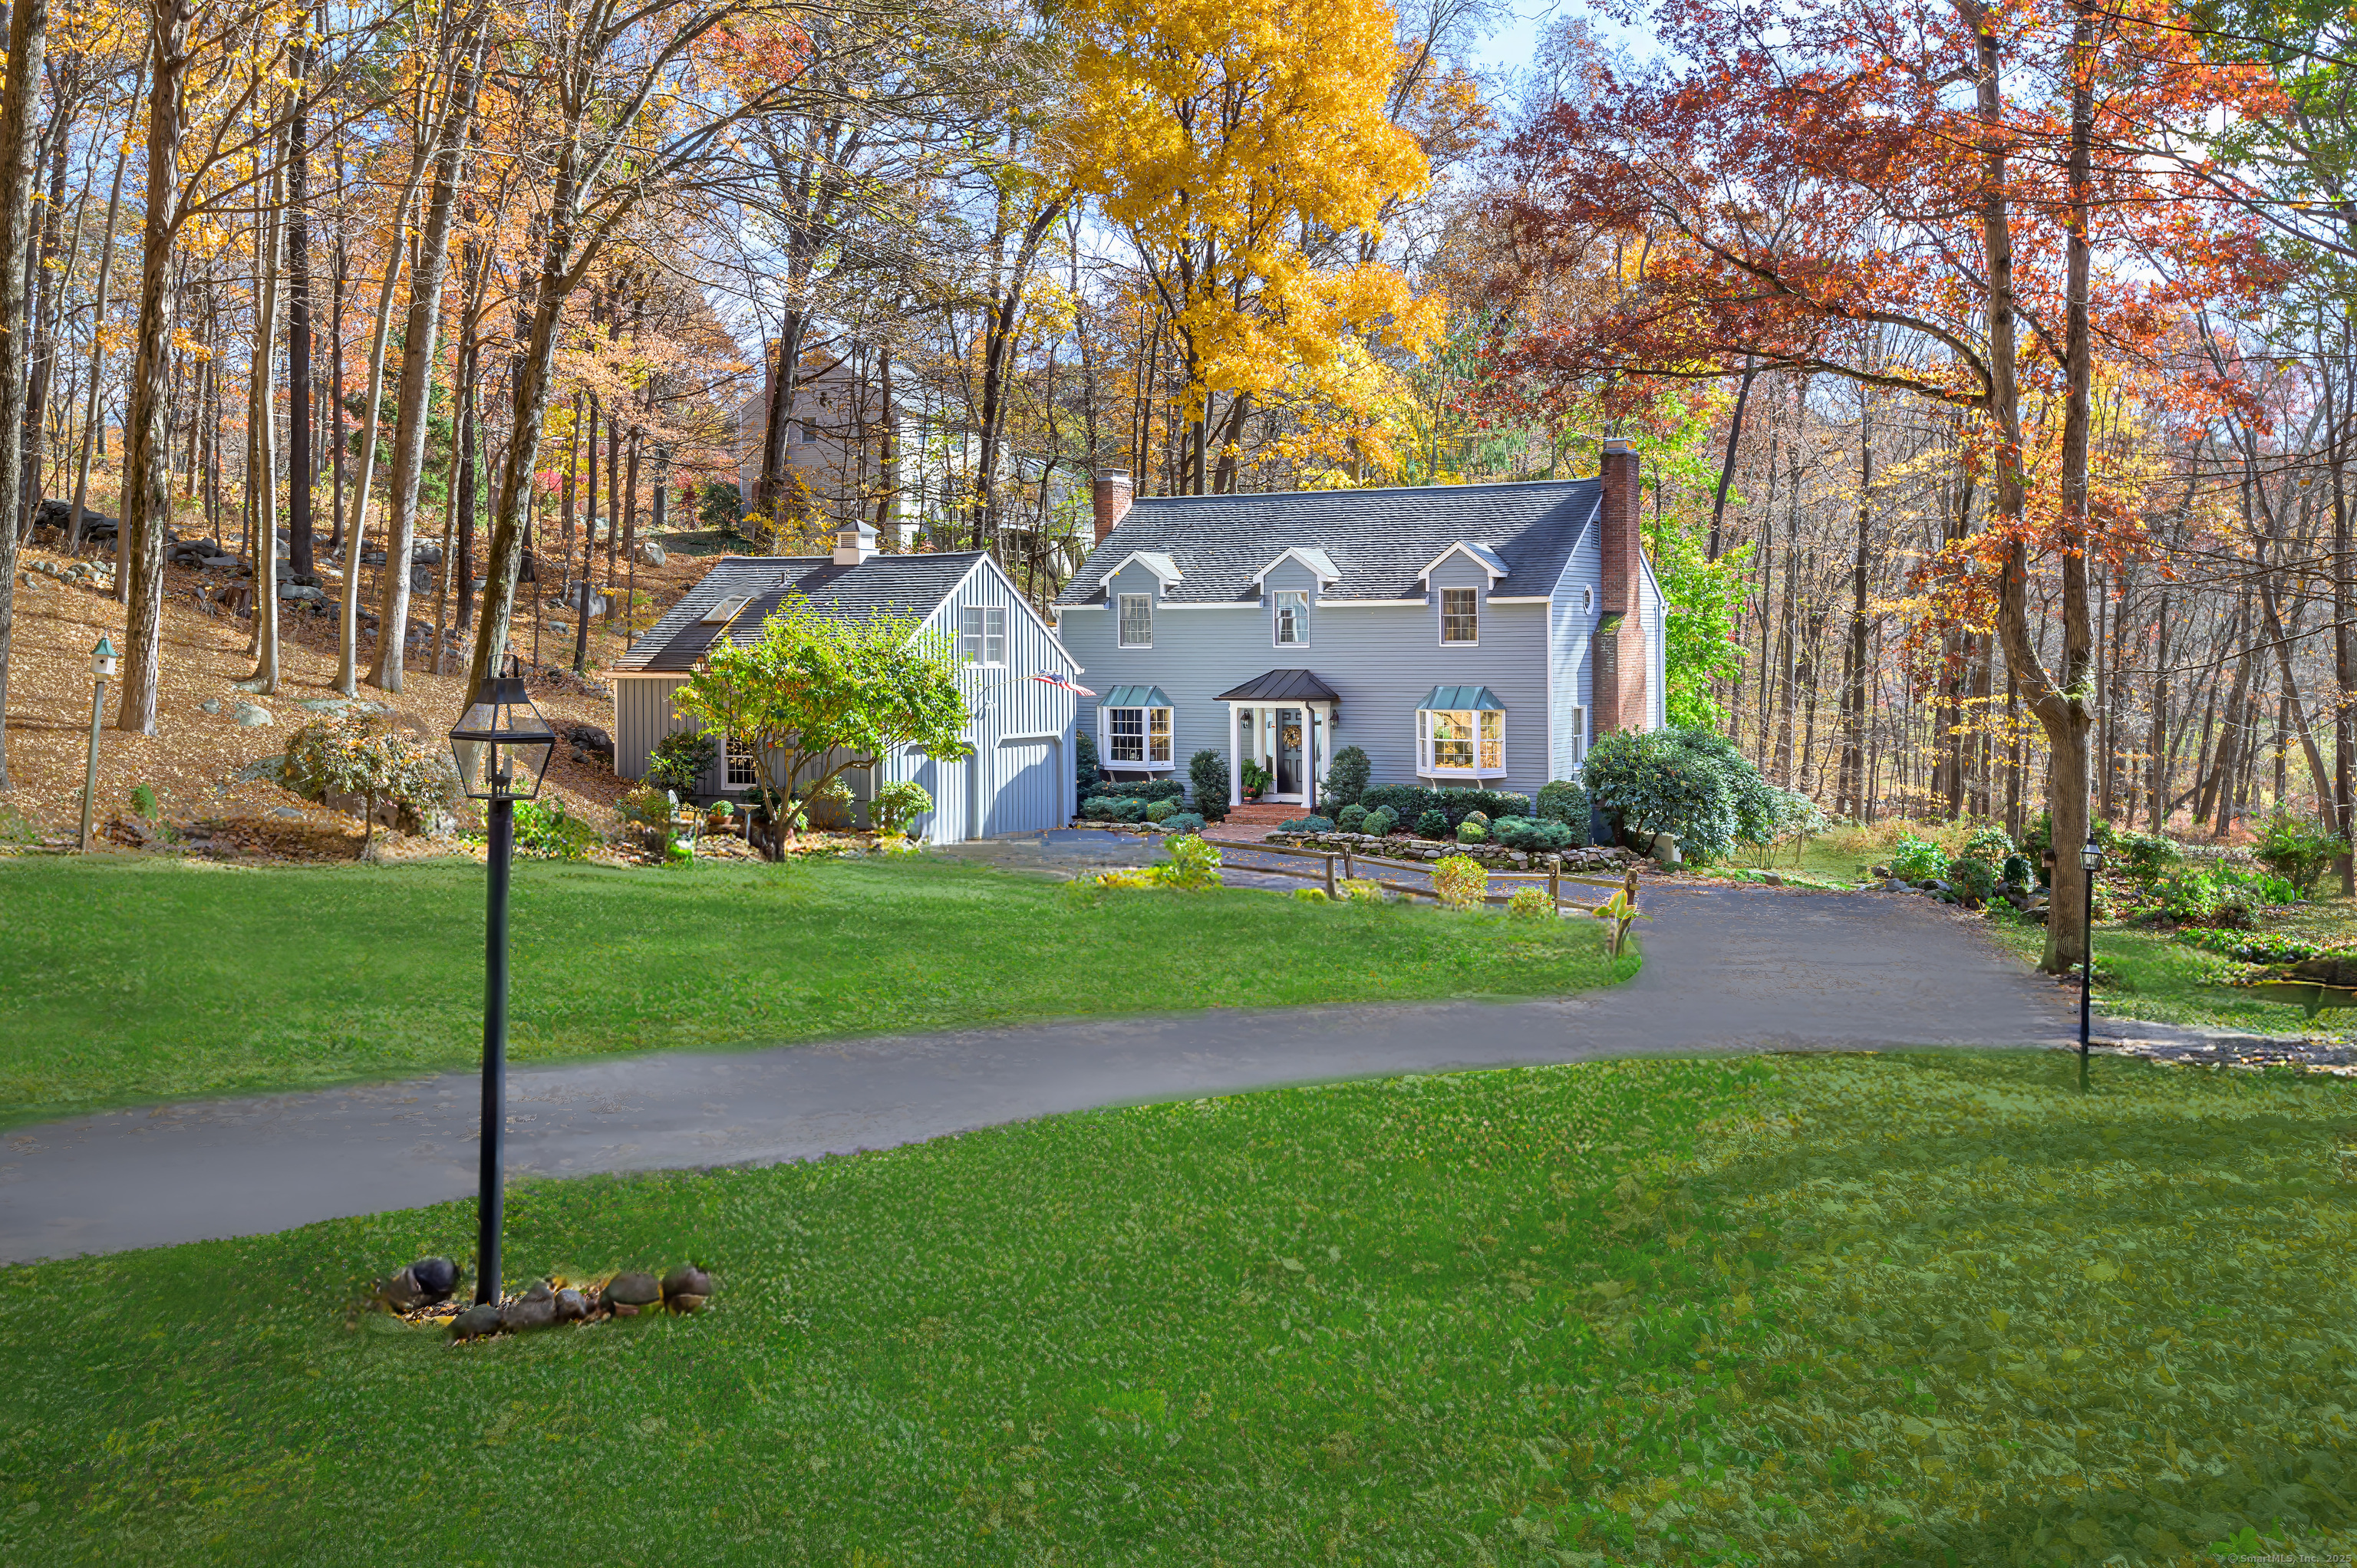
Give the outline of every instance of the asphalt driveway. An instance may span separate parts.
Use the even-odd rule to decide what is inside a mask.
[[[507,1156],[511,1175],[542,1176],[787,1160],[898,1144],[1021,1119],[1107,1104],[1194,1097],[1302,1081],[1638,1056],[1803,1048],[2048,1046],[2073,1027],[2064,999],[1938,905],[1893,894],[1828,895],[1744,886],[1654,886],[1642,900],[1655,918],[1638,929],[1646,963],[1637,980],[1607,991],[1555,1001],[1232,1010],[729,1051],[663,1054],[511,1073]],[[0,1133],[0,1262],[277,1230],[321,1219],[457,1198],[474,1190],[479,1090],[473,1074],[447,1074],[382,1084],[102,1113]]]

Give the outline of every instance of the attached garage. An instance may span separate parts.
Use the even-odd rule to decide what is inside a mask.
[[[1069,814],[1064,805],[1064,780],[1070,770],[1061,765],[1061,740],[1056,736],[1033,736],[1002,739],[997,746],[994,776],[985,787],[990,790],[984,836],[1049,830],[1064,826]]]

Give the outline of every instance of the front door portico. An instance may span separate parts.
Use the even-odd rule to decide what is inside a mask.
[[[1243,804],[1244,764],[1249,761],[1271,776],[1263,800],[1301,804],[1306,813],[1316,811],[1318,783],[1330,759],[1339,694],[1308,670],[1274,671],[1221,695],[1231,710],[1230,807]]]

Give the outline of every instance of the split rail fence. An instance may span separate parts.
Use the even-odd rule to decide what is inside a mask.
[[[1557,863],[1543,873],[1490,873],[1489,883],[1545,885],[1550,903],[1558,914],[1582,914],[1611,921],[1608,940],[1610,953],[1617,958],[1630,926],[1637,917],[1638,876],[1633,867],[1619,879],[1563,872]],[[1298,870],[1278,866],[1240,866],[1236,868],[1322,885],[1329,898],[1340,897],[1339,867],[1340,880],[1360,880],[1356,867],[1368,866],[1432,875],[1432,863],[1406,862],[1342,851],[1321,851],[1254,843],[1229,845],[1239,852],[1322,861],[1322,871]],[[1566,886],[1615,889],[1625,896],[1621,913],[1613,912],[1609,898],[1589,904],[1565,897]],[[1442,900],[1432,886],[1372,877],[1377,886],[1407,897]],[[1485,893],[1484,903],[1503,905],[1511,897],[1511,891]]]

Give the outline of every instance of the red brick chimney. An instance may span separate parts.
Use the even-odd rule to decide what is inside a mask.
[[[1108,469],[1098,472],[1093,482],[1094,539],[1100,545],[1127,514],[1132,502],[1133,480],[1127,470]]]
[[[1610,438],[1602,444],[1599,515],[1601,614],[1593,641],[1592,728],[1596,735],[1645,727],[1649,719],[1647,660],[1642,629],[1639,467],[1637,456],[1628,441]]]

